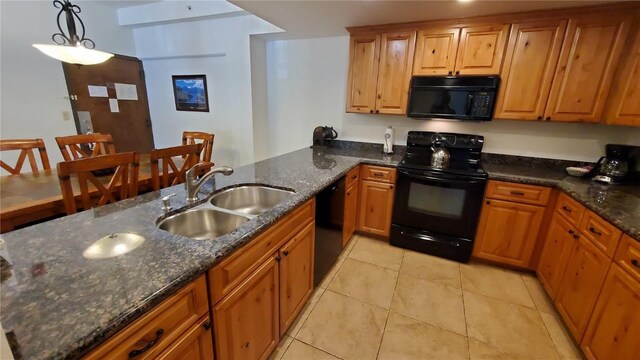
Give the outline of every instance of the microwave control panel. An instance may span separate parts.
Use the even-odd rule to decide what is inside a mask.
[[[470,114],[474,116],[479,116],[486,117],[491,116],[495,96],[495,92],[491,91],[489,92],[483,91],[474,93],[472,105],[470,110]]]

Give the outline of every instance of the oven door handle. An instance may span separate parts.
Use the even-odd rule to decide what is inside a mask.
[[[441,178],[424,175],[420,175],[407,172],[403,170],[399,170],[400,174],[416,180],[428,182],[446,183],[463,184],[478,184],[484,182],[484,180],[474,179],[464,179],[460,177],[456,177],[444,176]]]

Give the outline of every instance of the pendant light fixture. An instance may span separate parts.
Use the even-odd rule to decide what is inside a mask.
[[[80,7],[76,5],[72,5],[69,0],[55,0],[53,3],[54,7],[61,9],[57,16],[57,24],[60,32],[52,35],[52,39],[55,44],[34,44],[33,46],[47,55],[61,61],[74,64],[89,65],[98,64],[103,62],[114,56],[113,54],[96,50],[94,41],[85,36],[85,27],[83,22],[78,15],[81,11]],[[64,32],[61,25],[61,17],[64,12],[66,19],[67,33]],[[80,25],[80,34],[77,33],[75,19],[77,19]]]

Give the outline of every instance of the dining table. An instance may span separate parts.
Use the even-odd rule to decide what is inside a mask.
[[[4,233],[23,226],[66,215],[57,171],[54,169],[32,173],[0,176],[0,233]],[[141,154],[140,159],[138,181],[138,194],[152,190],[152,183],[150,154]],[[72,177],[72,186],[76,201],[80,201],[80,188],[77,180]],[[97,176],[97,179],[104,184],[108,184],[111,179],[112,175]],[[176,156],[173,160],[179,169],[183,164],[184,159]],[[90,192],[98,194],[98,190],[89,183]]]

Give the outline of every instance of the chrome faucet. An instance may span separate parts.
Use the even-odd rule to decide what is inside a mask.
[[[197,174],[203,167],[210,166],[212,163],[204,162],[200,162],[188,170],[185,175],[186,180],[185,185],[187,196],[186,200],[187,204],[192,204],[198,201],[197,195],[198,191],[204,183],[207,180],[216,174],[221,173],[226,176],[230,175],[234,172],[233,168],[226,166],[222,166],[214,168],[205,174],[199,179],[196,178]]]

